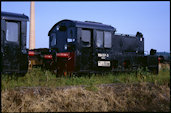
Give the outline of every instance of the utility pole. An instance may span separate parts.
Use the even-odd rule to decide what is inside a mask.
[[[32,50],[30,49],[35,49],[35,3],[32,1],[31,0],[30,7],[30,27],[29,40],[29,49]]]

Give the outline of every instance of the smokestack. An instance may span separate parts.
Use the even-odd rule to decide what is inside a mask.
[[[30,8],[30,28],[29,41],[29,49],[34,49],[35,47],[35,3],[31,1]]]

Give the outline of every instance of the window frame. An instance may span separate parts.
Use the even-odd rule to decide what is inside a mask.
[[[104,31],[100,30],[96,30],[96,47],[99,48],[104,48]],[[97,32],[102,32],[102,47],[98,47],[97,42],[98,37],[97,36]]]
[[[56,33],[52,33],[50,36],[50,46],[52,47],[56,45],[57,45],[57,44]],[[54,38],[55,36],[55,40],[56,42],[53,46],[52,44],[52,41]]]
[[[111,48],[112,46],[112,33],[109,31],[104,31],[104,48]],[[105,33],[110,33],[110,39],[111,39],[110,43],[110,47],[106,47],[105,45],[105,41],[106,37],[105,38]]]
[[[69,43],[74,43],[75,41],[75,36],[76,38],[75,34],[75,30],[74,27],[69,27],[67,30],[67,39],[66,39],[68,44]],[[72,36],[70,36],[71,34],[72,31]],[[71,41],[67,41],[69,40],[71,40]]]
[[[91,35],[91,30],[87,29],[82,29],[81,32],[81,40],[82,46],[87,47],[91,47],[91,42],[92,44],[91,39],[92,36]],[[90,33],[89,37],[90,35],[88,42],[87,40],[83,40],[83,31],[87,31]],[[89,44],[85,46],[83,43],[89,43]]]
[[[21,34],[20,35],[21,31],[20,33],[21,29],[20,30],[21,26],[20,28],[21,23],[18,21],[11,21],[7,20],[6,22],[5,20],[6,27],[5,40],[8,42],[19,43],[20,42],[20,38]],[[17,24],[17,26],[18,30],[17,28],[18,32],[17,40],[13,41],[15,40],[11,40],[7,39],[7,31],[8,27],[7,24],[9,23],[13,23]],[[9,36],[8,35],[8,37],[9,37]]]
[[[95,42],[96,44],[96,48],[103,48],[108,49],[112,48],[112,32],[111,31],[97,30],[96,31],[96,38]],[[105,44],[105,32],[109,32],[111,35],[111,46],[110,47],[106,47]],[[103,33],[103,38],[101,39],[103,39],[102,43],[102,47],[97,46],[97,38],[98,40],[97,33],[99,31]]]

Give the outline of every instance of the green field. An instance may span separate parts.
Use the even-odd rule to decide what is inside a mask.
[[[73,75],[72,77],[57,77],[49,71],[44,71],[39,68],[34,68],[27,73],[25,77],[21,77],[2,75],[1,83],[2,87],[1,94],[1,104],[2,112],[170,112],[170,68],[162,68],[158,75],[154,75],[146,71],[138,70],[138,74],[132,73],[108,74],[98,75],[84,76],[78,77]]]
[[[162,68],[158,75],[155,75],[150,73],[146,71],[138,70],[138,72],[137,74],[133,73],[129,73],[111,74],[102,74],[104,75],[93,74],[90,76],[84,76],[86,75],[79,77],[74,75],[71,77],[67,77],[63,76],[61,77],[57,77],[49,71],[45,70],[46,71],[41,70],[41,68],[34,68],[28,72],[24,77],[16,77],[15,75],[11,76],[6,75],[2,75],[1,81],[2,90],[7,89],[12,89],[18,87],[35,87],[39,86],[46,87],[52,87],[78,85],[86,85],[89,87],[94,86],[100,84],[120,83],[133,83],[148,82],[156,84],[166,84],[170,85],[170,70],[167,68]]]

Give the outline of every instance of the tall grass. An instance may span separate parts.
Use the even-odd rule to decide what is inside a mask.
[[[83,76],[79,77],[77,76],[67,77],[63,76],[61,77],[57,77],[49,71],[45,70],[44,71],[39,68],[34,68],[28,72],[24,77],[18,77],[15,75],[10,76],[8,75],[2,75],[1,78],[1,82],[2,90],[15,88],[18,87],[40,87],[38,86],[49,87],[67,86],[76,85],[86,85],[88,90],[97,90],[94,86],[98,84],[120,83],[131,83],[148,82],[156,84],[165,84],[170,85],[170,70],[168,69],[163,69],[158,73],[160,74],[156,75],[150,73],[146,71],[138,70],[138,73],[129,73],[111,74],[113,73],[103,75],[95,74],[97,75],[93,74],[90,76]]]

